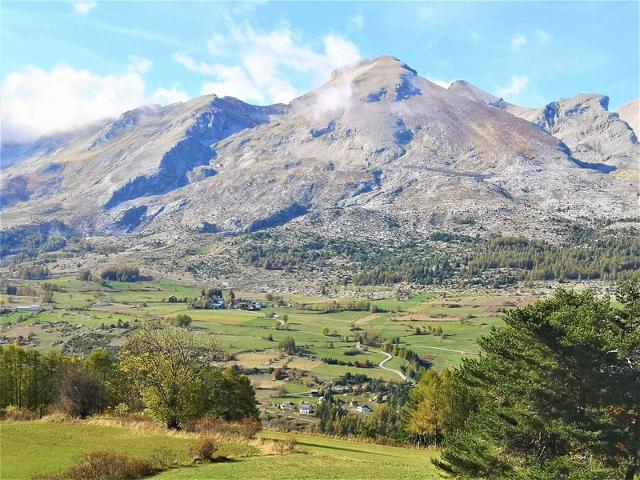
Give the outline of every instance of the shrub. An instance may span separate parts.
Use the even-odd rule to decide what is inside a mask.
[[[190,326],[192,322],[192,318],[188,315],[184,314],[177,314],[179,315],[166,317],[166,321],[171,325],[177,327],[186,327]]]
[[[282,454],[295,453],[297,450],[297,441],[294,437],[290,436],[282,440],[277,441],[272,445],[271,453],[276,454]]]
[[[279,342],[279,349],[290,355],[295,354],[297,350],[296,346],[295,341],[292,337],[289,336]]]
[[[242,436],[247,439],[252,438],[262,429],[262,425],[259,419],[249,417],[244,419],[237,423],[238,433]]]
[[[211,438],[204,437],[197,439],[190,449],[191,453],[194,457],[194,461],[213,461],[216,448],[214,442]]]
[[[36,419],[38,417],[37,413],[33,411],[26,408],[19,408],[14,405],[8,405],[2,413],[1,417],[3,420],[14,421],[27,421]]]
[[[139,459],[131,458],[126,455],[107,451],[94,451],[85,454],[80,457],[77,464],[60,473],[34,475],[31,480],[132,480],[142,478],[151,474],[153,470],[149,462]]]
[[[158,447],[152,451],[149,461],[153,469],[159,471],[163,471],[178,466],[180,462],[179,454],[174,450],[170,448],[166,447]]]

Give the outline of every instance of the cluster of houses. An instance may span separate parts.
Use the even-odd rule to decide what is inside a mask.
[[[292,402],[289,401],[281,403],[278,407],[282,410],[287,410],[294,411],[297,407],[299,415],[313,415],[315,412],[313,405],[307,403],[303,403],[297,406]],[[355,407],[353,410],[354,411],[361,414],[369,414],[373,411],[372,408],[365,404],[359,405],[355,402],[351,402],[350,406]],[[324,397],[320,397],[320,401],[322,401]],[[343,406],[341,403],[338,405]]]
[[[301,415],[313,415],[315,411],[312,405],[304,403],[298,406],[298,410]],[[296,409],[296,405],[292,402],[288,401],[289,402],[284,402],[279,405],[280,410],[291,410],[291,411]]]

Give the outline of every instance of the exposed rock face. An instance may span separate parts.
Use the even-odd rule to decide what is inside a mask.
[[[25,213],[72,222],[99,233],[139,233],[166,236],[180,229],[193,232],[249,232],[287,224],[305,226],[330,235],[382,236],[413,235],[443,228],[471,232],[543,235],[553,218],[580,222],[604,217],[614,222],[634,215],[634,183],[606,173],[612,166],[629,169],[637,142],[632,131],[595,96],[564,100],[542,111],[514,106],[461,81],[446,89],[418,76],[414,70],[393,57],[381,57],[336,71],[329,82],[285,106],[255,107],[231,98],[204,97],[166,107],[149,107],[125,113],[120,119],[83,133],[53,154],[35,153],[3,171],[3,198],[12,182],[24,177],[30,195],[3,213],[4,222],[19,224]],[[608,169],[593,169],[602,162]]]
[[[620,120],[617,114],[608,112],[608,97],[600,95],[580,95],[573,97],[548,104],[532,121],[564,142],[571,150],[573,156],[582,161],[596,164],[600,163],[626,169],[637,168],[640,151],[636,135],[626,122]]]
[[[634,131],[637,138],[640,134],[640,99],[636,99],[623,106],[618,109],[618,113],[619,117],[629,125]]]

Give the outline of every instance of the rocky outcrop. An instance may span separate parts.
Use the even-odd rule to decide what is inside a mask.
[[[636,135],[626,122],[620,120],[618,115],[608,111],[608,97],[601,95],[585,94],[552,102],[543,108],[533,120],[534,123],[564,142],[570,149],[573,156],[580,161],[592,164],[604,164],[616,168],[630,169],[636,168],[640,152]]]

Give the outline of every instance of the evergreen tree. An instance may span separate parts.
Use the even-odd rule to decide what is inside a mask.
[[[551,298],[527,307],[507,312],[505,319],[506,325],[480,340],[481,353],[478,358],[465,359],[456,379],[456,391],[473,399],[474,406],[463,427],[446,438],[441,461],[434,462],[444,470],[460,478],[559,479],[633,479],[640,467],[640,331],[637,327],[640,283],[621,286],[618,297],[625,303],[622,310],[615,308],[608,299],[599,299],[588,291],[580,293],[560,290]]]

